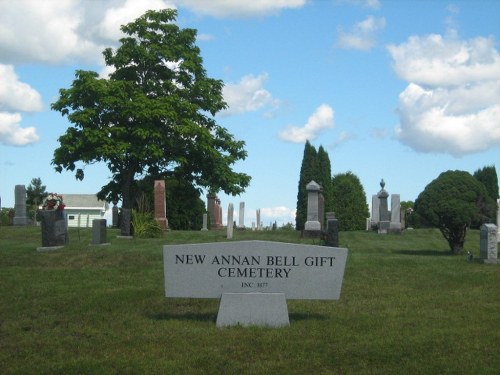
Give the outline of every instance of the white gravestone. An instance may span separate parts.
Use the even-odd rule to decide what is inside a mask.
[[[227,235],[227,239],[232,239],[233,237],[233,229],[234,223],[233,219],[234,213],[234,207],[232,203],[231,202],[228,206],[228,210]]]
[[[240,202],[239,209],[239,223],[238,227],[240,228],[244,228],[245,227],[244,222],[244,216],[245,206],[245,202]]]
[[[312,181],[307,184],[306,189],[308,193],[307,214],[307,220],[304,226],[305,231],[321,231],[321,225],[319,219],[319,195],[321,188],[319,184],[314,181]]]
[[[226,305],[221,303],[219,310],[220,317],[227,317],[227,310],[238,315],[228,320],[218,322],[218,326],[235,324],[234,320],[243,325],[255,324],[240,312],[252,310],[240,306],[248,304],[264,311],[258,316],[269,316],[268,312],[276,309],[282,299],[305,299],[334,300],[339,299],[348,250],[343,248],[261,241],[241,241],[203,244],[164,245],[164,254],[165,293],[167,297],[196,298],[221,298],[232,301],[246,299],[229,310]],[[278,321],[282,322],[289,317],[285,307]],[[267,294],[261,298],[270,303],[264,303],[252,294]],[[282,326],[273,322],[274,318],[261,325]],[[228,293],[243,294],[243,296],[223,296]]]
[[[400,195],[398,194],[392,194],[391,197],[391,212],[390,231],[393,232],[400,232],[401,230],[401,216]]]
[[[497,224],[496,222],[497,228],[497,242],[500,243],[500,199],[498,199],[497,202]]]
[[[493,224],[483,224],[480,229],[480,257],[483,261],[485,263],[499,264],[500,260],[498,259],[497,240],[497,227]]]

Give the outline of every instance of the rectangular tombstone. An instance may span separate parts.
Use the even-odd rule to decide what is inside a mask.
[[[167,297],[198,298],[221,298],[223,293],[283,293],[287,299],[305,299],[334,300],[339,299],[348,250],[343,248],[264,241],[238,241],[215,243],[172,245],[164,245],[164,262],[165,292]]]
[[[480,258],[488,262],[496,263],[498,259],[497,258],[498,249],[497,248],[497,227],[493,224],[482,224],[480,231]]]
[[[92,244],[95,245],[105,244],[107,241],[106,230],[106,226],[107,222],[106,219],[93,219],[92,224]]]
[[[27,208],[26,204],[27,196],[26,189],[24,185],[15,185],[15,214],[13,220],[13,225],[28,225]]]
[[[372,227],[377,225],[380,220],[380,202],[378,197],[375,193],[373,196],[372,194],[372,210],[371,223]]]
[[[391,212],[390,231],[393,232],[400,232],[401,230],[401,216],[400,195],[398,194],[392,194],[391,197]]]
[[[245,227],[244,222],[244,216],[245,206],[245,202],[240,202],[239,209],[239,223],[238,227],[241,229]]]

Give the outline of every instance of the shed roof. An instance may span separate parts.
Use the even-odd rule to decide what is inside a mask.
[[[67,209],[74,208],[86,208],[103,209],[107,209],[107,202],[99,200],[95,194],[62,194],[64,203]]]

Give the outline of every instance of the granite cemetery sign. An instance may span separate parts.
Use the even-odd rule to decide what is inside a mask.
[[[164,263],[165,289],[167,297],[199,298],[221,298],[217,326],[237,324],[251,324],[277,326],[288,325],[288,314],[286,306],[286,299],[305,299],[334,300],[339,298],[348,250],[344,248],[262,241],[240,241],[215,243],[174,245],[164,245]]]

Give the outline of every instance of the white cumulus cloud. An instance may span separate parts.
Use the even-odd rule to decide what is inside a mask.
[[[296,143],[303,143],[309,140],[313,140],[317,137],[319,133],[327,129],[334,127],[334,111],[328,104],[321,104],[309,118],[306,124],[301,127],[291,126],[279,133],[279,137],[283,140]]]
[[[20,124],[21,120],[21,115],[18,113],[10,113],[0,112],[0,143],[13,146],[25,146],[37,142],[39,139],[35,127],[30,127],[22,128]]]
[[[59,1],[51,0],[17,0],[15,1],[0,1],[0,55],[3,61],[8,63],[39,62],[53,64],[75,60],[80,60],[92,62],[102,62],[102,49],[116,43],[122,35],[120,29],[121,25],[132,21],[143,14],[148,9],[174,8],[173,3],[163,0],[120,0],[98,1],[72,0]]]
[[[271,93],[264,88],[264,83],[268,78],[267,74],[262,74],[257,76],[251,75],[246,75],[237,83],[229,83],[224,86],[223,91],[223,95],[224,99],[228,105],[228,109],[222,112],[222,115],[232,115],[247,112],[253,112],[268,106],[276,107],[280,103],[275,99],[274,99]]]
[[[12,65],[8,65],[0,64],[0,110],[9,111],[15,111],[30,112],[42,110],[42,103],[40,94],[28,84],[19,81],[17,74],[16,74]]]
[[[337,46],[341,48],[365,50],[369,50],[376,45],[376,35],[378,31],[384,29],[386,24],[385,17],[377,18],[370,16],[364,20],[355,24],[349,32],[345,32],[342,28],[338,28]]]
[[[500,146],[500,55],[495,46],[495,41],[491,38],[480,37],[469,40],[460,40],[453,36],[430,35],[422,37],[414,36],[410,37],[407,42],[400,45],[392,45],[387,48],[392,56],[395,73],[410,83],[400,95],[398,109],[400,122],[396,129],[396,136],[400,141],[419,152],[447,153],[457,157],[472,153],[480,152],[490,148]]]
[[[296,209],[292,209],[284,206],[276,206],[278,207],[264,208],[261,209],[261,221],[264,221],[264,225],[267,225],[266,221],[272,221],[272,222],[276,221],[283,224],[291,222],[294,223],[295,221]]]

